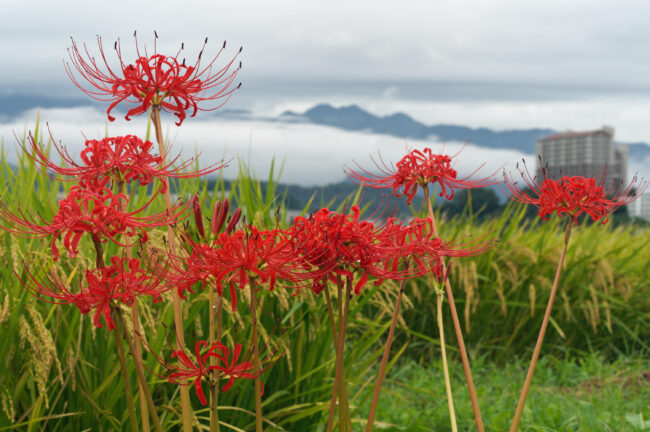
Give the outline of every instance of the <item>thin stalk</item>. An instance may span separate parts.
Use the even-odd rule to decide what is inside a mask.
[[[382,384],[386,369],[393,337],[394,331],[399,313],[400,303],[405,287],[406,279],[403,279],[400,283],[399,292],[396,300],[394,312],[391,323],[387,340],[380,367],[380,369],[375,387],[369,415],[366,426],[366,432],[371,432],[373,428],[375,416]]]
[[[250,279],[251,310],[252,320],[252,347],[253,351],[255,372],[260,371],[260,364],[258,348],[257,321],[257,304],[255,292],[255,286],[254,279]],[[263,422],[261,402],[261,380],[258,375],[255,379],[255,402],[256,424],[256,432],[263,432]]]
[[[213,370],[210,379],[210,432],[217,432],[220,430],[218,416],[218,371]],[[214,285],[210,283],[209,290],[209,346],[211,347],[215,341],[215,321],[216,307],[215,300]],[[210,366],[216,366],[216,358],[211,355],[209,362]]]
[[[446,291],[455,332],[460,353],[464,372],[468,388],[468,390],[478,432],[484,432],[485,430],[482,419],[471,371],[460,324],[451,287],[448,276],[446,263],[443,260],[442,267],[442,272],[445,277],[445,289]],[[424,199],[427,205],[428,215],[432,221],[433,234],[438,238],[438,232],[435,218],[429,194],[428,185],[423,187],[424,193]]]
[[[134,432],[139,430],[137,423],[137,421],[131,387],[129,382],[127,368],[122,345],[122,342],[117,330],[115,328],[112,332],[115,338],[116,350],[117,351],[120,365],[121,373],[123,381],[127,405],[131,427]]]
[[[437,290],[436,296],[437,310],[437,320],[439,331],[439,335],[441,347],[441,354],[443,365],[443,369],[448,407],[450,418],[452,432],[457,432],[457,425],[450,379],[446,353],[442,312],[443,294],[441,290]]]
[[[517,432],[517,431],[526,401],[527,395],[531,385],[534,372],[540,353],[543,341],[550,317],[553,304],[556,294],[562,269],[566,254],[572,226],[574,222],[574,218],[570,216],[565,230],[564,243],[555,276],[549,299],[531,361],[518,403],[511,427],[509,432]]]
[[[328,310],[329,319],[334,345],[335,350],[337,357],[337,367],[338,365],[338,358],[339,348],[338,339],[336,327],[334,321],[333,310],[331,298],[329,291],[329,286],[326,281],[324,289]],[[333,426],[334,410],[335,400],[338,388],[338,380],[335,378],[333,385],[332,394],[328,419],[327,431],[330,432]],[[339,310],[339,321],[340,323],[341,315]],[[339,298],[339,304],[340,302],[340,296]]]
[[[145,398],[147,402],[155,430],[158,432],[163,432],[157,414],[144,374],[142,364],[137,362],[134,362],[137,375],[145,394]],[[121,327],[123,331],[123,336],[132,355],[134,355],[135,350],[133,342],[127,329],[124,317],[120,308],[115,306],[110,309],[112,313],[116,314],[119,319]]]
[[[344,348],[348,317],[349,305],[352,289],[352,279],[348,275],[347,280],[347,288],[345,294],[345,303],[342,320],[339,332],[339,348],[340,354],[337,360],[339,367],[337,366],[338,383],[340,395],[339,398],[340,402],[339,413],[339,430],[351,432],[352,431],[346,385],[345,376],[344,353]]]
[[[181,380],[180,384],[181,408],[181,413],[183,432],[192,432],[192,427],[193,415],[190,402],[189,391],[190,390],[186,380]],[[185,344],[184,337],[184,329],[182,313],[182,306],[179,294],[175,290],[172,296],[173,300],[174,317],[176,337],[178,343],[178,349],[184,349]],[[164,157],[166,153],[165,148],[161,123],[159,106],[154,106],[151,110],[151,119],[154,126],[156,138],[161,158],[161,167],[166,163]],[[176,253],[175,235],[172,227],[168,226],[168,239],[170,251],[173,255]],[[168,212],[171,208],[171,197],[169,183],[164,194],[165,206]],[[164,177],[161,181],[168,181]]]
[[[330,402],[330,408],[327,428],[327,432],[331,432],[333,427],[333,420],[336,403],[337,390],[338,388],[339,408],[339,431],[351,430],[349,423],[349,415],[346,409],[347,401],[347,396],[345,389],[343,350],[345,339],[346,328],[351,288],[351,279],[348,278],[349,284],[345,295],[340,278],[338,279],[337,288],[339,296],[338,306],[339,320],[338,342],[336,346],[336,353],[337,363],[335,375],[335,381]],[[345,301],[343,304],[343,296],[345,296]]]
[[[139,320],[138,303],[136,299],[131,307],[131,312],[133,327],[134,338],[135,360],[136,363],[142,364],[142,338],[140,333]],[[139,394],[139,400],[142,422],[142,428],[143,432],[150,432],[149,414],[145,397],[145,391],[138,380]]]
[[[128,372],[121,340],[117,331],[115,330],[111,332],[113,333],[115,340],[116,346],[125,393],[130,423],[133,432],[138,431],[137,420],[135,408],[131,386],[129,381]],[[103,254],[103,248],[99,239],[94,236],[92,238],[96,253],[96,264],[97,268],[101,269],[105,268],[105,264]]]
[[[338,351],[338,338],[334,320],[333,309],[328,283],[326,281],[325,285],[324,290],[328,312],[329,319],[334,345],[335,351]]]
[[[139,327],[139,319],[138,302],[136,298],[131,308],[131,314],[133,326],[133,330],[135,354],[135,362],[142,363],[142,339]],[[150,432],[149,414],[145,398],[144,390],[138,380],[139,401],[142,423],[142,432]],[[125,182],[122,178],[121,173],[118,174],[118,179],[115,183],[119,194],[124,194],[125,190]],[[120,201],[120,207],[123,212],[127,212],[127,200],[123,197]],[[124,247],[125,255],[129,257],[131,256],[131,247],[129,246]]]

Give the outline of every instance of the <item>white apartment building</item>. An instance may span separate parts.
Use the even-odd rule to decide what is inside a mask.
[[[542,163],[546,168],[548,177],[573,176],[593,177],[600,179],[606,166],[607,170],[605,184],[606,188],[617,188],[626,184],[628,147],[614,144],[614,129],[604,125],[601,129],[591,131],[579,132],[569,131],[544,137],[536,143],[536,152]],[[542,178],[541,166],[538,166],[536,174],[538,179]]]

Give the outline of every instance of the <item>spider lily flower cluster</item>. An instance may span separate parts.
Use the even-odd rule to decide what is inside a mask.
[[[207,62],[203,62],[203,53],[208,42],[207,37],[194,65],[187,65],[185,59],[179,58],[184,49],[183,43],[175,56],[159,55],[155,43],[153,54],[149,55],[146,49],[141,54],[135,32],[134,34],[137,56],[135,62],[124,62],[120,41],[115,42],[114,47],[119,64],[118,69],[110,66],[106,57],[101,37],[97,38],[102,65],[98,63],[85,44],[81,47],[72,39],[72,46],[69,50],[70,63],[65,64],[66,72],[75,85],[92,98],[110,103],[106,113],[110,122],[116,119],[110,114],[118,104],[137,105],[129,109],[124,119],[129,120],[133,116],[145,113],[152,107],[174,114],[179,119],[176,123],[179,127],[187,116],[189,110],[191,117],[195,116],[198,110],[216,110],[225,104],[231,95],[239,86],[231,87],[241,67],[241,63],[233,68],[240,51],[220,69],[216,63],[226,44]],[[207,101],[213,101],[224,99],[211,107],[199,106]],[[91,86],[86,88],[78,79],[77,74]]]
[[[195,346],[194,356],[195,360],[191,359],[187,352],[183,349],[174,350],[171,354],[171,359],[178,359],[181,366],[177,366],[159,357],[158,361],[168,369],[171,373],[165,377],[171,384],[184,385],[189,379],[194,381],[188,385],[194,385],[197,397],[202,405],[207,405],[207,401],[202,384],[204,380],[210,380],[211,372],[216,370],[228,379],[221,389],[222,393],[228,391],[237,379],[255,379],[265,372],[273,363],[273,352],[263,359],[264,367],[260,369],[256,368],[252,361],[250,351],[242,357],[242,345],[237,343],[232,351],[225,345],[219,341],[215,341],[210,346],[206,340],[199,340]],[[217,360],[216,364],[210,365],[210,358]]]
[[[467,176],[459,178],[456,170],[453,166],[453,158],[457,157],[461,150],[454,155],[436,154],[430,147],[422,150],[415,149],[409,152],[392,167],[383,162],[381,158],[375,164],[380,173],[372,172],[357,165],[357,169],[345,168],[348,177],[362,185],[375,188],[392,188],[394,194],[398,197],[405,195],[409,206],[417,193],[418,186],[424,187],[429,184],[438,184],[441,189],[440,195],[450,200],[454,198],[454,189],[479,188],[498,183],[494,178],[494,174],[485,178],[475,178],[476,173],[480,170],[481,166]]]
[[[170,159],[169,150],[161,155],[153,153],[154,144],[150,141],[131,135],[104,138],[100,140],[86,140],[83,148],[79,155],[80,162],[69,154],[66,148],[52,138],[52,147],[56,155],[60,157],[62,164],[54,163],[49,155],[30,134],[27,145],[23,149],[26,154],[40,166],[46,168],[51,174],[62,176],[61,180],[71,177],[77,179],[82,187],[92,190],[105,185],[111,181],[117,184],[123,184],[135,181],[141,186],[147,186],[156,180],[162,184],[161,192],[165,192],[168,187],[167,178],[189,178],[203,176],[219,170],[224,166],[221,162],[196,171],[189,169],[195,160],[180,161],[180,154]]]
[[[631,203],[647,188],[648,182],[639,179],[635,176],[627,186],[622,185],[616,188],[612,185],[606,187],[606,168],[599,179],[579,176],[564,176],[558,179],[548,178],[546,169],[541,170],[543,177],[538,184],[537,179],[531,176],[524,162],[518,172],[525,185],[523,190],[513,173],[509,174],[504,171],[504,182],[513,200],[538,207],[538,215],[544,220],[548,220],[551,214],[556,213],[559,217],[568,216],[577,226],[579,216],[586,213],[594,222],[601,221],[604,225],[608,220],[608,215],[620,207]]]
[[[218,430],[217,390],[228,391],[238,379],[255,380],[256,431],[262,431],[261,376],[279,359],[268,340],[257,349],[259,297],[283,289],[298,297],[303,289],[325,298],[337,359],[327,432],[332,430],[336,396],[339,401],[339,431],[351,423],[345,385],[345,338],[350,302],[390,279],[401,283],[367,424],[367,431],[372,430],[374,415],[406,280],[431,274],[433,291],[436,295],[441,354],[446,369],[442,308],[443,292],[447,296],[478,430],[484,431],[448,275],[450,259],[480,255],[495,246],[495,242],[481,239],[465,243],[440,238],[429,195],[429,185],[439,185],[441,196],[452,200],[455,190],[496,185],[494,175],[479,177],[479,168],[463,178],[454,167],[455,155],[437,154],[430,148],[410,151],[393,166],[376,162],[379,174],[360,167],[345,169],[349,178],[367,187],[390,189],[410,205],[421,187],[428,217],[413,217],[406,222],[393,217],[363,219],[359,204],[340,212],[322,208],[306,216],[297,216],[289,226],[260,227],[247,222],[240,209],[231,209],[227,199],[217,201],[207,222],[203,219],[201,198],[170,203],[170,179],[194,178],[219,171],[223,162],[192,171],[194,160],[182,161],[163,142],[160,111],[174,114],[178,126],[201,110],[215,110],[225,103],[238,87],[232,86],[242,63],[236,64],[240,50],[220,68],[216,63],[226,45],[205,62],[206,39],[196,61],[191,64],[180,58],[184,45],[172,56],[140,49],[136,38],[136,59],[125,61],[119,41],[114,44],[118,66],[111,66],[98,37],[99,62],[84,45],[72,41],[66,71],[76,86],[93,98],[110,103],[106,115],[111,122],[116,119],[111,114],[121,103],[127,106],[126,119],[148,112],[155,127],[159,153],[154,153],[154,143],[131,135],[86,140],[79,155],[71,155],[63,144],[53,141],[51,151],[60,163],[31,134],[22,146],[28,157],[55,181],[72,183],[49,217],[0,202],[0,227],[16,236],[48,239],[52,263],[25,263],[19,278],[36,298],[58,305],[74,305],[83,315],[91,315],[94,327],[105,328],[115,336],[132,428],[137,429],[128,374],[118,328],[131,351],[141,390],[157,430],[162,432],[133,341],[142,335],[125,324],[121,309],[130,307],[137,317],[136,301],[149,296],[154,303],[173,301],[177,340],[169,355],[149,351],[167,372],[163,377],[170,383],[181,386],[181,411],[185,429],[193,427],[188,387],[192,386],[200,404],[210,404],[211,430]],[[543,178],[539,184],[524,170],[520,171],[527,188],[521,188],[513,176],[504,173],[506,186],[514,200],[539,207],[539,217],[546,220],[554,213],[568,219],[565,245],[538,344],[542,339],[572,227],[582,213],[605,224],[611,212],[635,199],[649,184],[635,180],[625,188],[607,189],[602,179],[577,177]],[[197,289],[208,290],[209,339],[193,341],[193,351],[184,343],[183,299],[196,304]],[[224,297],[229,296],[232,313],[249,318],[252,337],[248,349],[223,329],[221,316]],[[85,248],[95,253],[95,264],[75,277],[64,275],[60,249],[61,245],[71,259],[80,260]],[[149,232],[163,227],[169,230],[164,247],[151,244]],[[453,432],[456,428],[452,393],[445,368],[448,403]],[[536,361],[534,357],[513,426],[515,430]],[[337,285],[338,327],[335,322],[329,284]],[[133,196],[138,186],[148,191],[146,202],[136,205]],[[166,210],[153,214],[150,206],[163,194]],[[193,216],[196,231],[184,220]],[[210,398],[204,393],[204,382],[210,386]],[[249,301],[250,313],[240,306]]]

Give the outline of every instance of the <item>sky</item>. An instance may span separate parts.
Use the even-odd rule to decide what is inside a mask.
[[[229,102],[227,107],[248,109],[260,115],[276,115],[287,109],[301,111],[323,101],[341,106],[354,103],[378,115],[402,111],[427,124],[449,123],[497,129],[542,127],[560,130],[596,129],[605,124],[616,127],[616,140],[631,142],[650,140],[650,2],[625,0],[614,3],[610,0],[482,1],[445,0],[439,1],[290,1],[286,0],[192,1],[97,2],[76,0],[3,2],[0,45],[0,94],[25,94],[85,99],[84,95],[70,83],[63,66],[71,36],[97,54],[97,34],[102,36],[109,60],[114,59],[113,42],[119,37],[126,58],[134,53],[133,30],[138,30],[138,42],[152,46],[154,29],[158,34],[158,51],[175,53],[183,41],[188,60],[196,57],[205,37],[209,38],[206,54],[216,53],[224,40],[229,41],[222,61],[227,61],[242,45],[242,87]],[[273,134],[286,133],[286,142],[315,140],[306,128],[273,127],[256,123],[233,122],[214,133],[239,151],[249,147],[249,141],[277,140]],[[52,118],[65,117],[61,129],[92,130],[106,128],[94,111],[51,112]],[[187,130],[175,131],[186,148],[195,142]],[[346,143],[350,133],[327,131],[328,138]],[[7,140],[11,124],[4,123],[0,133]],[[300,152],[279,148],[275,156]],[[118,121],[109,127],[122,131],[126,126]],[[383,138],[402,148],[402,142],[393,138]],[[288,161],[289,173],[301,163]]]

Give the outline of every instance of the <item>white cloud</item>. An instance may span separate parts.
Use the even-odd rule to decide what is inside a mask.
[[[171,126],[170,118],[166,118],[166,129],[177,150],[182,149],[185,158],[193,156],[195,150],[201,152],[200,163],[204,166],[221,160],[239,157],[248,160],[260,179],[268,176],[271,160],[274,156],[277,162],[285,161],[284,172],[281,178],[282,182],[318,185],[344,180],[342,167],[356,162],[369,169],[373,167],[371,159],[380,153],[385,161],[394,162],[400,159],[409,148],[421,148],[427,146],[453,154],[463,147],[462,143],[449,142],[444,144],[433,140],[405,140],[383,135],[342,131],[334,128],[305,124],[291,124],[275,122],[215,119],[205,120],[187,119],[181,127]],[[143,137],[146,127],[145,121],[141,118],[129,122],[119,119],[113,123],[107,124],[95,109],[51,110],[41,110],[41,121],[48,121],[53,137],[67,146],[72,154],[79,151],[83,143],[83,135],[89,138],[99,138],[104,137],[107,129],[110,135],[136,134]],[[461,174],[468,174],[484,163],[481,174],[488,175],[506,164],[511,167],[526,154],[505,150],[489,150],[468,145],[456,159],[456,168]],[[25,118],[6,124],[0,124],[0,136],[4,137],[6,148],[15,147],[14,130],[20,136],[25,128],[33,128],[34,118],[27,114]],[[231,178],[236,175],[236,163],[232,163],[225,171],[226,176]],[[10,159],[15,160],[11,152]]]

